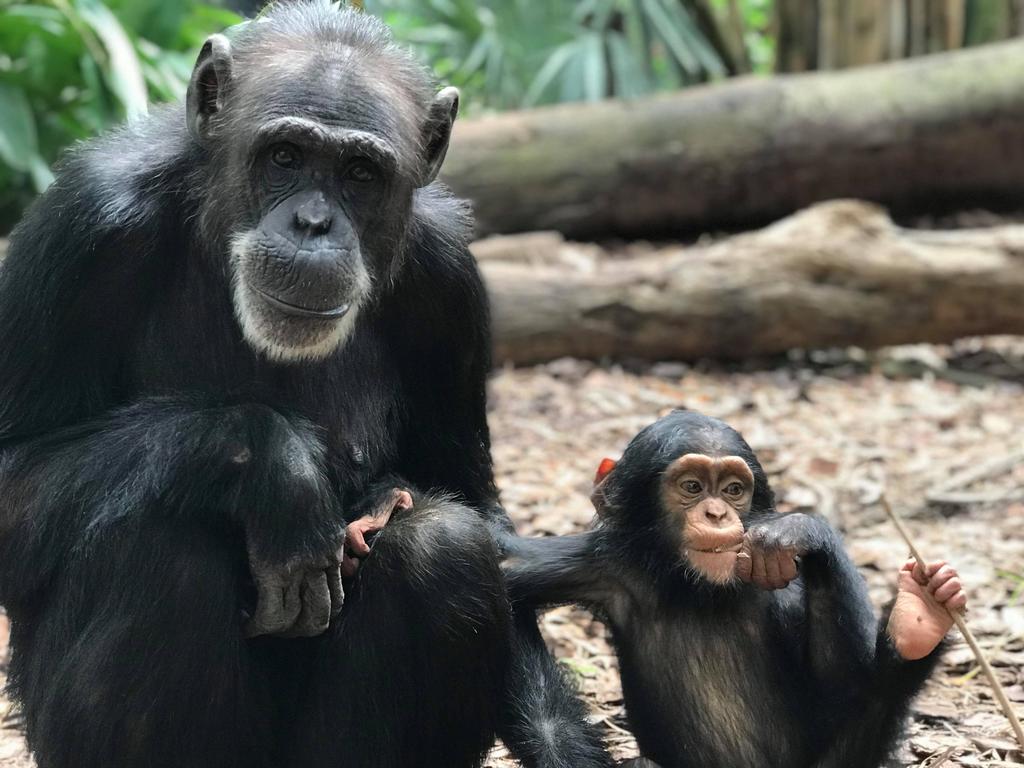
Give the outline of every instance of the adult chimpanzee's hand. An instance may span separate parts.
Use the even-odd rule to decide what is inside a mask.
[[[269,634],[291,637],[311,636],[322,633],[342,607],[341,565],[344,534],[342,513],[325,471],[325,448],[316,430],[302,419],[285,416],[265,406],[247,405],[225,409],[225,417],[214,434],[224,441],[222,455],[227,455],[229,471],[237,472],[236,481],[244,490],[248,502],[234,509],[234,517],[244,532],[251,574],[258,600],[244,628],[248,637]]]
[[[784,588],[797,577],[798,569],[798,558],[818,552],[828,540],[821,526],[828,526],[820,519],[800,513],[775,515],[759,521],[750,526],[745,535],[743,546],[737,558],[736,574],[741,580],[752,583],[761,588],[771,590]]]
[[[326,630],[332,618],[340,612],[344,597],[341,579],[341,550],[333,554],[317,558],[299,558],[277,565],[265,564],[250,556],[250,567],[258,594],[256,609],[246,624],[245,631],[248,637],[271,634],[287,637],[304,637],[318,635]]]

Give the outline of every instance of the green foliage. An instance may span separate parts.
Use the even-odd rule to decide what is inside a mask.
[[[445,81],[458,85],[467,93],[470,103],[487,108],[504,109],[565,101],[596,100],[612,96],[631,97],[725,75],[723,64],[681,0],[415,0],[365,0],[366,10],[380,15],[394,28],[397,37],[420,49]]]
[[[415,47],[446,81],[462,87],[471,110],[513,108],[566,101],[595,100],[612,96],[631,97],[724,76],[725,66],[695,19],[692,0],[356,0],[348,2],[383,17],[399,38]],[[66,146],[147,111],[147,103],[176,99],[184,93],[196,51],[207,35],[240,22],[235,14],[200,0],[0,0],[0,232],[6,231],[28,201],[53,180],[49,168]],[[738,0],[743,15],[754,62],[771,61],[770,36],[771,0]]]
[[[208,34],[240,21],[234,13],[188,0],[110,0],[105,5],[97,0],[39,0],[32,2],[0,0],[0,232],[5,231],[35,193],[43,190],[53,178],[48,168],[69,143],[95,134],[124,119],[144,114],[150,101],[162,101],[180,97],[185,92],[196,50]]]

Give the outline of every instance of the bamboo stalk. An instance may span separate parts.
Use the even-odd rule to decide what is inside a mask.
[[[949,614],[974,654],[991,687],[992,691],[1015,735],[1022,752],[1024,752],[1024,729],[985,655],[961,614],[947,608]],[[884,496],[880,500],[880,504],[908,546],[914,559],[925,569],[927,562],[913,542],[907,529],[899,516]]]

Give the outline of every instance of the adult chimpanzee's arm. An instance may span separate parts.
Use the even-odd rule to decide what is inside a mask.
[[[515,535],[507,515],[500,506],[493,476],[486,412],[486,379],[490,366],[489,301],[474,260],[465,247],[469,224],[460,205],[435,185],[418,192],[412,251],[397,289],[393,305],[405,309],[394,314],[390,333],[396,348],[401,349],[410,423],[397,469],[418,488],[453,493],[488,517],[501,549]],[[533,608],[518,608],[515,615],[511,665],[499,734],[518,759],[531,768],[593,768],[610,764],[597,729],[586,722],[584,708],[542,641]]]
[[[124,380],[134,336],[175,259],[192,245],[180,220],[197,214],[185,191],[186,179],[198,163],[179,111],[165,109],[145,122],[84,146],[67,157],[53,186],[34,204],[12,235],[9,253],[0,270],[0,327],[6,330],[0,349],[0,591],[11,604],[25,599],[48,580],[72,546],[78,552],[137,512],[139,504],[191,515],[196,525],[237,525],[244,531],[261,597],[251,632],[270,631],[296,606],[292,599],[272,622],[266,614],[278,600],[262,600],[286,580],[278,571],[293,557],[303,557],[329,539],[337,544],[339,521],[327,513],[335,504],[318,468],[322,451],[319,438],[308,425],[257,406],[222,409],[179,401],[147,400],[130,405],[132,385]],[[234,510],[230,521],[211,512],[220,500]],[[310,601],[303,596],[299,624],[306,622]],[[217,427],[234,424],[234,432],[216,435]],[[295,478],[306,467],[309,478]]]
[[[297,563],[312,570],[322,559],[324,572],[339,565],[328,561],[341,544],[341,521],[323,470],[323,449],[313,429],[303,421],[287,418],[264,406],[206,407],[178,400],[152,399],[109,412],[82,425],[55,430],[42,437],[6,443],[0,468],[0,599],[13,607],[31,603],[74,549],[78,557],[95,542],[109,543],[150,518],[163,517],[236,538],[247,545],[251,562],[273,564]],[[300,620],[296,610],[286,623]]]
[[[107,410],[117,403],[119,380],[125,365],[124,353],[168,267],[159,260],[184,248],[181,231],[168,221],[171,212],[191,215],[184,200],[177,195],[190,153],[176,144],[180,132],[155,117],[134,129],[92,142],[70,154],[58,170],[57,181],[33,204],[12,234],[7,256],[0,270],[0,327],[5,333],[0,345],[0,440],[18,439],[72,424]],[[173,122],[174,115],[166,110],[161,116]]]
[[[510,539],[505,548],[505,559],[502,565],[508,591],[514,603],[535,606],[580,603],[605,608],[612,586],[595,550],[600,536],[595,530],[580,534],[568,536]]]

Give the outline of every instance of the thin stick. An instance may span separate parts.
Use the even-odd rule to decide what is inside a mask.
[[[1024,752],[1024,729],[986,657],[960,613],[946,608],[950,616],[974,654],[979,665],[987,678],[994,695],[1010,725],[1015,735],[1022,752]],[[880,504],[893,523],[908,546],[914,558],[923,569],[927,567],[926,561],[913,542],[903,522],[884,496],[880,500]]]

